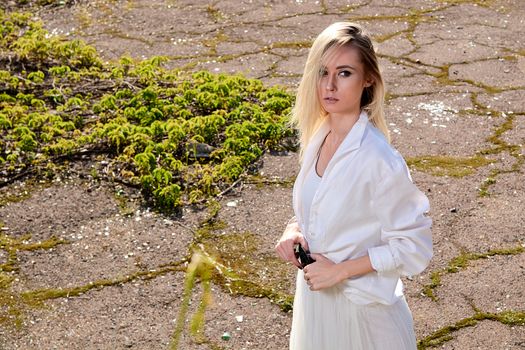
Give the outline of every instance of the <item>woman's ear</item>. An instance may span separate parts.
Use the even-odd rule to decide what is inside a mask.
[[[373,79],[367,79],[365,82],[364,87],[366,88],[372,86],[374,82]]]

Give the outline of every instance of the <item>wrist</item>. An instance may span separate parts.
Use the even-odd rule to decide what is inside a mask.
[[[341,275],[342,281],[348,279],[359,276],[367,274],[375,271],[372,266],[369,256],[367,255],[355,259],[351,259],[344,261],[340,263],[341,267]]]
[[[336,265],[338,269],[338,273],[337,274],[339,283],[340,282],[342,282],[351,277],[352,277],[351,268],[351,262],[352,261],[348,260],[340,263]]]

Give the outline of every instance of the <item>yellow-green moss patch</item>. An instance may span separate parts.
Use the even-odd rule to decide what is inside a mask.
[[[22,298],[29,304],[35,304],[46,300],[67,297],[75,297],[86,293],[94,289],[97,290],[109,286],[124,284],[138,279],[143,280],[149,280],[165,274],[183,270],[180,266],[186,261],[181,261],[151,270],[141,271],[111,280],[109,279],[105,279],[94,281],[82,286],[69,288],[47,289],[43,289],[28,291],[21,293]]]
[[[448,341],[453,339],[453,333],[463,328],[475,326],[481,321],[488,320],[496,321],[509,326],[521,326],[525,325],[525,311],[506,311],[498,313],[489,313],[478,311],[476,311],[475,315],[471,317],[463,319],[451,325],[446,326],[440,329],[428,336],[418,341],[418,350],[423,350],[429,348],[436,347]]]
[[[295,42],[276,42],[271,44],[271,49],[281,48],[296,49],[304,48],[308,48],[312,45],[312,41],[299,41]]]
[[[458,157],[436,156],[425,156],[408,158],[407,163],[409,166],[421,171],[437,176],[441,176],[464,177],[473,174],[477,168],[493,163],[494,161],[478,155],[471,157]]]
[[[21,237],[12,237],[4,234],[0,234],[0,249],[4,250],[7,254],[7,259],[4,263],[0,264],[0,325],[14,326],[18,328],[22,326],[23,320],[23,310],[29,306],[35,306],[34,303],[27,303],[20,294],[12,291],[11,286],[17,277],[18,264],[17,253],[20,251],[30,251],[42,249],[50,249],[60,244],[68,243],[66,241],[56,237],[52,237],[46,240],[39,242],[30,242],[31,237],[30,233]]]
[[[437,301],[437,298],[434,293],[434,289],[441,285],[441,277],[446,274],[451,273],[455,273],[467,267],[471,261],[482,259],[486,259],[493,256],[508,255],[515,255],[523,253],[525,249],[520,245],[516,247],[505,249],[497,249],[491,250],[485,253],[481,253],[465,252],[452,259],[445,268],[432,272],[431,277],[431,282],[423,288],[423,294],[431,298],[432,300]]]
[[[250,232],[235,232],[226,234],[210,233],[202,240],[201,248],[215,267],[214,280],[232,294],[239,294],[256,298],[266,297],[278,305],[285,311],[290,311],[292,304],[292,296],[288,294],[289,286],[289,271],[286,264],[284,264],[273,254],[261,252],[260,248],[264,243],[261,238]]]
[[[495,0],[436,0],[436,1],[441,3],[457,5],[464,4],[472,4],[487,8],[491,7],[495,2]]]

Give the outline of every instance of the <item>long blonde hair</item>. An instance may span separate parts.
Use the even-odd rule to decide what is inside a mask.
[[[302,78],[299,86],[295,105],[292,111],[291,124],[298,129],[300,134],[301,154],[305,148],[327,114],[322,107],[318,99],[317,90],[322,65],[326,60],[327,53],[330,48],[336,48],[344,46],[349,46],[358,49],[359,55],[364,66],[365,77],[373,82],[371,86],[364,88],[361,99],[360,107],[367,112],[370,122],[383,133],[388,141],[390,140],[383,109],[385,91],[383,82],[374,48],[370,38],[359,25],[349,22],[337,22],[328,27],[315,39],[309,53]]]

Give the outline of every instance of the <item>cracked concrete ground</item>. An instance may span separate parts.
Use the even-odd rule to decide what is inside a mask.
[[[524,155],[525,151],[525,2],[520,0],[406,0],[316,1],[205,1],[135,0],[121,1],[83,0],[70,7],[52,7],[38,13],[50,32],[82,39],[95,46],[108,61],[126,54],[138,59],[159,55],[169,56],[168,66],[189,70],[205,69],[216,73],[240,73],[263,80],[268,85],[279,84],[295,90],[311,42],[322,29],[334,21],[349,20],[364,24],[375,40],[388,90],[387,118],[395,147],[406,157],[412,168],[413,179],[431,200],[435,257],[423,275],[405,280],[407,298],[415,320],[416,332],[421,348],[464,349],[525,349],[525,219]],[[32,192],[27,199],[1,207],[2,234],[18,239],[30,231],[32,242],[44,241],[54,235],[69,241],[50,249],[22,250],[17,253],[17,272],[12,295],[38,290],[68,291],[43,298],[43,306],[25,307],[22,300],[12,309],[24,315],[21,329],[0,328],[1,349],[153,349],[172,348],[182,305],[189,300],[177,349],[286,349],[292,316],[267,298],[248,293],[232,294],[227,284],[212,281],[202,334],[191,334],[190,323],[202,303],[205,283],[198,283],[186,294],[184,278],[190,245],[206,214],[186,210],[179,222],[148,211],[132,200],[124,212],[111,185],[91,183],[74,177]],[[210,233],[214,243],[231,234],[251,233],[245,253],[253,260],[259,255],[274,265],[272,248],[291,213],[291,182],[299,169],[297,155],[265,156],[258,181],[246,181],[221,202],[218,218],[224,226]],[[282,296],[293,292],[294,270],[283,265],[272,275],[260,264],[250,265],[242,255],[232,255],[246,270],[245,277],[260,287],[273,286]],[[4,195],[33,187],[18,183],[2,191]],[[8,251],[0,248],[0,264],[8,260]],[[455,171],[469,168],[472,172],[456,178]],[[491,161],[481,165],[470,162],[481,157]],[[230,332],[231,340],[221,340],[223,332]],[[256,254],[248,244],[257,244]]]

